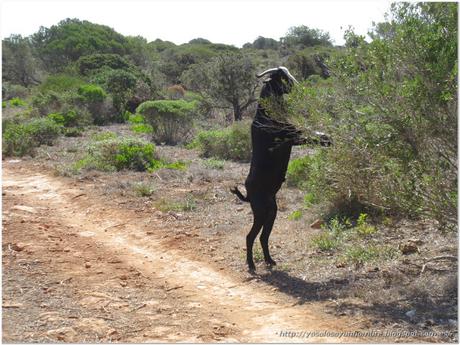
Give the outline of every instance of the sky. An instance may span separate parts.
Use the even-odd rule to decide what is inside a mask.
[[[158,38],[180,44],[187,42],[197,37],[205,38],[215,43],[231,44],[240,47],[247,42],[252,42],[259,36],[277,39],[285,35],[290,27],[303,25],[328,32],[336,45],[344,44],[343,33],[350,25],[354,27],[357,34],[366,35],[374,22],[384,21],[384,14],[390,9],[390,2],[385,0],[362,1],[339,1],[325,0],[321,1],[299,0],[232,0],[206,0],[202,1],[192,0],[185,1],[175,0],[164,1],[158,0],[114,0],[110,1],[98,0],[83,0],[77,1],[65,0],[44,1],[2,0],[1,15],[1,34],[3,38],[12,34],[31,35],[42,26],[49,27],[66,18],[76,18],[111,27],[123,35],[140,36],[152,41]]]

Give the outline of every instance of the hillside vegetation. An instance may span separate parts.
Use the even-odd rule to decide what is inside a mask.
[[[326,149],[316,149],[315,155],[292,160],[287,181],[306,192],[304,208],[314,207],[325,221],[339,217],[349,217],[356,221],[361,214],[367,214],[377,223],[389,219],[431,219],[443,230],[455,230],[457,222],[457,3],[399,3],[392,6],[388,21],[375,24],[369,41],[347,29],[345,46],[333,46],[328,33],[305,26],[293,27],[279,40],[261,36],[239,48],[198,38],[181,45],[158,39],[150,43],[142,37],[123,36],[109,27],[75,19],[66,19],[49,28],[44,27],[29,37],[13,35],[3,40],[2,69],[3,155],[33,155],[39,145],[50,145],[60,136],[79,136],[87,127],[129,122],[134,135],[147,135],[154,144],[183,145],[201,150],[203,156],[215,159],[249,161],[248,120],[236,126],[231,123],[252,117],[260,85],[254,76],[258,71],[284,64],[301,83],[289,96],[286,119],[305,131],[320,130],[330,135],[335,145]],[[130,145],[124,154],[112,149],[119,167],[155,167],[150,163],[134,163],[126,161],[135,156]]]

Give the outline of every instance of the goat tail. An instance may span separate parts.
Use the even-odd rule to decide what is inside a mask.
[[[239,190],[236,186],[234,188],[230,189],[231,193],[235,194],[239,199],[245,202],[249,202],[250,201],[247,195],[246,198]]]

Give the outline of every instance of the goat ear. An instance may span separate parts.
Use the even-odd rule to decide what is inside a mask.
[[[272,78],[271,77],[266,79],[262,82],[265,83],[266,83],[272,80]]]

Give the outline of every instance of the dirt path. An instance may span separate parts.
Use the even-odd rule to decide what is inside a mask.
[[[349,330],[346,323],[322,312],[320,304],[289,305],[276,291],[258,286],[250,279],[242,281],[228,274],[225,268],[213,266],[175,248],[172,240],[154,230],[165,226],[160,218],[150,217],[118,207],[108,206],[104,200],[93,193],[90,185],[42,174],[20,163],[6,162],[3,167],[3,340],[7,342],[50,341],[84,342],[101,341],[138,342],[167,341],[206,342],[338,342],[346,339],[323,337],[295,338],[280,337],[280,332],[290,330],[300,331]],[[185,231],[183,236],[193,236]],[[349,341],[365,340],[356,338]]]

